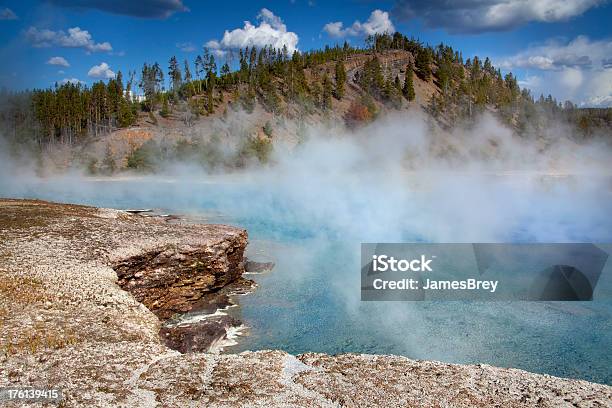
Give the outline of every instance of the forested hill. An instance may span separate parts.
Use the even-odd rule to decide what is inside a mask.
[[[355,48],[347,44],[290,55],[286,49],[254,48],[239,50],[234,57],[236,69],[232,70],[227,62],[222,65],[206,50],[192,61],[170,58],[166,70],[158,62],[144,63],[140,72],[120,73],[106,83],[100,81],[89,87],[74,83],[57,84],[51,89],[2,94],[0,112],[4,135],[15,145],[26,145],[41,148],[52,146],[79,146],[115,133],[123,128],[164,129],[195,127],[233,111],[262,112],[253,125],[262,128],[251,142],[258,156],[270,148],[274,127],[271,118],[288,118],[299,122],[333,120],[342,121],[349,127],[360,126],[391,110],[423,109],[443,128],[468,123],[484,111],[492,112],[520,134],[536,135],[554,121],[576,126],[579,135],[586,136],[600,129],[612,127],[612,109],[579,109],[569,101],[561,104],[550,96],[534,98],[526,89],[521,90],[512,73],[503,74],[488,58],[463,58],[461,52],[443,44],[431,46],[397,33],[368,37],[365,48]],[[130,143],[132,151],[140,146]]]

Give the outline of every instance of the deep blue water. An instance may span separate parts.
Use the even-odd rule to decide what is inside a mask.
[[[418,359],[430,359],[458,363],[482,363],[612,384],[612,283],[612,267],[608,261],[592,302],[360,302],[359,297],[359,251],[361,242],[433,241],[437,242],[612,242],[612,184],[610,179],[548,179],[517,177],[475,178],[459,176],[437,179],[426,186],[414,183],[346,182],[320,177],[315,180],[275,178],[269,175],[259,177],[177,180],[144,179],[117,181],[85,181],[79,178],[20,183],[0,179],[0,195],[44,199],[118,208],[144,207],[191,215],[196,221],[234,224],[245,227],[250,233],[249,256],[256,260],[273,260],[277,265],[271,273],[249,276],[260,284],[256,292],[239,298],[240,306],[230,310],[249,327],[249,332],[232,351],[280,348],[289,352],[362,353],[398,354]]]

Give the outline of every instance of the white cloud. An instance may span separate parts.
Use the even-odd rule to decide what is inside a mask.
[[[205,46],[209,48],[215,49],[219,49],[222,47],[218,40],[210,40],[209,41],[205,43]]]
[[[343,28],[343,22],[332,22],[325,25],[322,30],[332,37],[337,38],[348,36],[357,36],[364,37],[368,35],[387,33],[391,33],[395,32],[395,28],[389,17],[389,13],[377,9],[373,11],[366,22],[362,23],[357,20],[349,27]]]
[[[185,52],[192,52],[196,50],[196,48],[193,43],[189,42],[185,42],[183,43],[177,43],[176,46],[178,48],[182,51]]]
[[[608,39],[606,40],[592,41],[587,37],[582,35],[569,42],[562,41],[558,39],[550,40],[543,44],[529,47],[527,50],[510,57],[501,59],[498,63],[500,67],[508,69],[517,68],[529,68],[545,70],[560,70],[570,67],[581,67],[585,68],[592,67],[596,69],[607,65],[609,56],[612,55],[612,40]]]
[[[503,27],[521,24],[531,21],[550,22],[563,21],[583,13],[590,8],[603,2],[599,0],[521,0],[517,1],[505,1],[490,5],[486,10],[482,25],[492,27]]]
[[[608,107],[612,107],[612,95],[608,95],[606,96],[601,96],[593,97],[586,101],[580,103],[581,108],[582,107],[601,107],[599,108]]]
[[[88,76],[93,78],[108,79],[115,77],[115,73],[111,70],[109,65],[105,62],[103,62],[99,65],[94,65],[88,72]]]
[[[70,65],[66,59],[60,56],[56,56],[49,59],[46,63],[46,64],[58,66],[69,67]]]
[[[228,51],[228,50],[229,49],[223,49],[223,46],[216,40],[210,40],[204,44],[204,47],[209,48],[212,52],[214,54],[218,56],[218,57],[222,57],[226,55]],[[229,50],[232,50],[234,48],[230,48]]]
[[[527,76],[523,79],[518,81],[519,86],[523,88],[533,89],[539,87],[541,84],[541,77],[534,75],[530,75],[532,76]]]
[[[67,33],[61,30],[56,31],[45,29],[39,29],[35,27],[30,27],[25,33],[25,37],[35,48],[56,46],[68,48],[82,48],[89,52],[108,52],[112,51],[112,45],[108,42],[96,43],[92,38],[91,34],[87,30],[83,30],[78,27],[69,28]]]
[[[553,22],[564,21],[582,14],[586,11],[607,2],[607,0],[488,0],[484,1],[464,0],[457,0],[450,2],[446,0],[398,0],[392,10],[395,17],[402,20],[408,20],[414,18],[421,18],[428,27],[445,28],[451,32],[474,33],[507,30],[532,22]]]
[[[297,46],[299,39],[296,33],[288,31],[286,26],[281,19],[269,10],[263,7],[257,17],[260,24],[256,26],[248,21],[244,21],[244,27],[235,29],[231,31],[226,30],[221,40],[210,40],[205,45],[218,53],[222,53],[227,50],[249,47],[253,47],[262,48],[269,45],[275,48],[279,49],[286,46],[290,54],[297,50]]]
[[[554,66],[554,62],[551,58],[538,55],[534,56],[530,56],[523,60],[518,62],[518,66],[525,67],[532,67],[540,69],[552,69]]]
[[[341,22],[331,22],[326,24],[323,28],[323,32],[324,31],[330,36],[335,38],[339,38],[345,36],[345,31],[347,31],[343,29],[343,23]]]
[[[0,20],[17,20],[18,18],[16,14],[10,9],[9,8],[5,8],[2,10],[0,10]]]
[[[80,80],[76,78],[65,78],[59,82],[62,84],[64,84],[71,83],[76,85],[81,84],[85,84],[85,82]]]
[[[520,81],[521,86],[531,89],[536,97],[541,93],[546,95],[550,93],[559,100],[569,99],[583,106],[612,106],[612,67],[610,63],[610,55],[612,55],[612,39],[608,39],[593,41],[585,36],[579,36],[570,41],[564,41],[557,39],[547,41],[543,44],[531,46],[526,50],[515,55],[501,59],[497,64],[501,67],[507,69],[519,68],[537,72],[537,75],[532,72],[528,74],[524,80]]]

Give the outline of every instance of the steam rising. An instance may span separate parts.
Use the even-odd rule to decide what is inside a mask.
[[[343,317],[328,335],[353,341],[366,326],[380,352],[400,352],[413,357],[462,362],[489,362],[563,374],[551,361],[528,361],[508,345],[508,326],[534,335],[521,338],[525,347],[543,347],[533,337],[547,336],[548,344],[555,344],[575,324],[580,324],[579,316],[544,304],[461,304],[363,303],[359,301],[359,243],[364,242],[430,241],[435,242],[612,242],[612,219],[611,146],[604,138],[578,143],[563,128],[551,129],[547,138],[521,139],[487,115],[471,128],[445,133],[417,114],[385,117],[357,131],[347,131],[336,127],[310,126],[305,142],[296,146],[277,141],[271,166],[255,167],[224,175],[209,175],[193,163],[174,163],[162,174],[111,180],[92,179],[75,173],[41,180],[8,157],[1,158],[0,195],[15,197],[29,197],[115,207],[155,207],[183,213],[202,214],[205,219],[247,226],[252,240],[252,253],[262,251],[277,261],[277,270],[264,278],[260,296],[268,296],[266,285],[281,285],[289,292],[302,290],[333,302],[333,310],[312,310],[312,314],[335,313]],[[361,345],[323,344],[305,334],[301,348],[330,352],[370,350]],[[600,288],[611,288],[609,264],[600,282]],[[250,345],[275,347],[274,339],[260,340]],[[607,361],[588,361],[596,369],[606,370]],[[602,344],[609,344],[610,334],[594,334]],[[325,278],[321,288],[314,283],[321,275]],[[290,351],[298,352],[307,350],[289,345]],[[247,315],[249,297],[242,299]]]

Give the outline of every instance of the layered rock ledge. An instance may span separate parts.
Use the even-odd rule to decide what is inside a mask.
[[[204,353],[183,354],[167,347],[159,335],[163,321],[174,314],[217,305],[231,282],[240,282],[247,235],[244,230],[229,226],[211,225],[168,224],[164,220],[127,214],[121,211],[35,201],[0,199],[0,387],[13,386],[53,387],[63,389],[65,407],[99,406],[104,407],[225,407],[248,406],[324,407],[489,406],[519,407],[536,406],[551,407],[570,406],[599,407],[612,405],[612,387],[592,383],[481,365],[456,365],[415,360],[394,356],[306,354],[295,356],[279,351],[265,351],[223,355]]]

